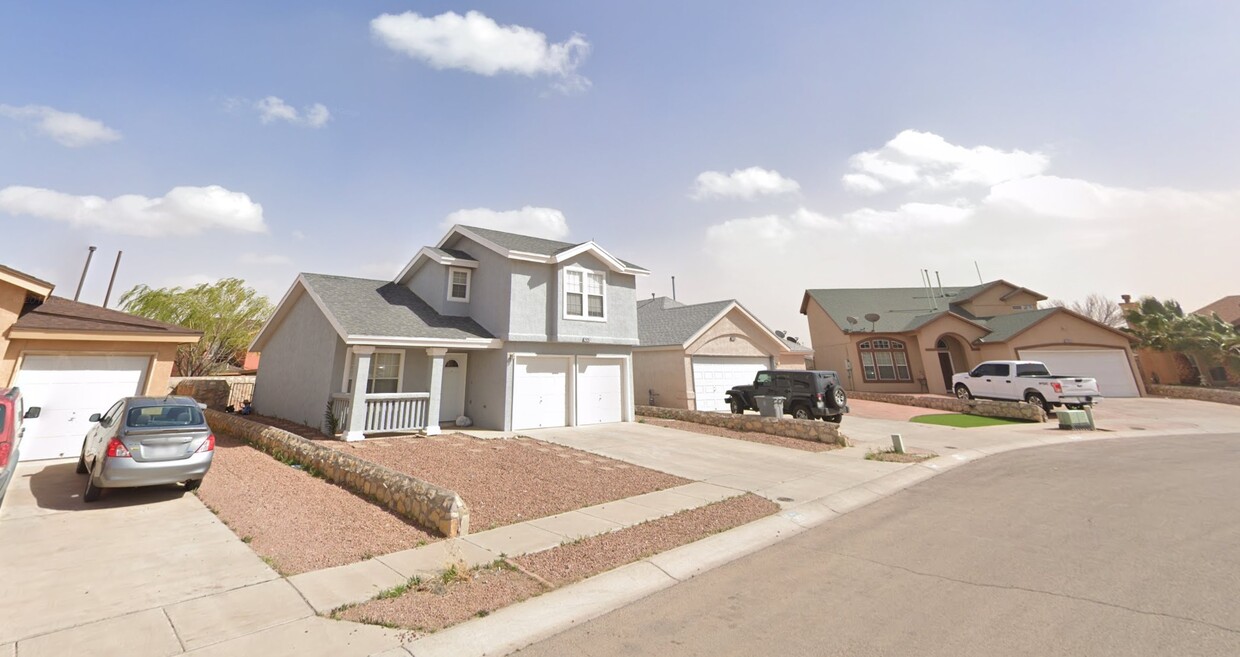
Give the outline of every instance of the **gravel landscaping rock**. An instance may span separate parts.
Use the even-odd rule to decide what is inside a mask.
[[[866,454],[865,458],[868,460],[902,463],[916,463],[936,457],[937,454],[929,452],[918,452],[898,453],[891,451],[883,450],[885,451],[871,451]]]
[[[690,483],[686,479],[561,446],[525,438],[482,440],[459,434],[450,434],[430,437],[416,436],[371,439],[352,443],[324,439],[321,444],[456,491],[470,508],[471,533]]]
[[[586,538],[541,552],[517,557],[512,560],[525,569],[558,587],[706,537],[775,513],[781,507],[766,499],[750,493],[608,533]]]
[[[652,425],[726,438],[730,438],[812,452],[820,452],[839,449],[840,445],[810,441],[762,433],[736,431],[720,427],[683,421],[648,417],[644,417],[639,421]]]
[[[545,587],[533,579],[509,567],[489,566],[466,571],[467,579],[452,579],[446,582],[441,578],[415,584],[402,594],[384,599],[378,599],[348,608],[333,615],[337,619],[409,629],[419,634],[433,632],[478,616],[484,615],[543,592]]]
[[[211,470],[196,493],[233,531],[283,574],[289,575],[355,562],[370,557],[397,551],[440,539],[342,488],[278,461],[238,439],[217,432],[216,449]]]

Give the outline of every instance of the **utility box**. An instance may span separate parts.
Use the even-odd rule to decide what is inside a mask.
[[[1086,411],[1080,410],[1070,410],[1062,409],[1055,412],[1059,420],[1059,429],[1076,430],[1080,429],[1089,430],[1093,428],[1088,415]]]
[[[778,418],[784,414],[783,408],[786,398],[782,396],[755,396],[754,398],[760,413],[764,417],[773,417]]]

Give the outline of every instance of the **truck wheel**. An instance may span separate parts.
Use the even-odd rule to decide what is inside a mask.
[[[1040,393],[1034,392],[1030,392],[1025,395],[1025,402],[1043,408],[1048,414],[1052,412],[1053,406],[1047,403],[1044,397]]]
[[[808,406],[802,404],[798,404],[792,408],[792,414],[795,419],[806,420],[812,420],[813,418],[812,414]]]
[[[843,388],[837,385],[831,384],[826,391],[826,401],[829,406],[834,409],[841,409],[845,407],[847,403],[847,396]]]
[[[954,389],[955,394],[958,399],[965,400],[969,400],[973,399],[973,395],[966,385],[962,384],[957,384]]]
[[[739,401],[733,398],[729,400],[730,409],[732,414],[743,414],[744,408]]]
[[[198,489],[202,483],[202,479],[192,479],[184,482],[184,491],[193,491]]]

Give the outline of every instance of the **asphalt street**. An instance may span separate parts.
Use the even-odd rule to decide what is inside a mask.
[[[523,656],[697,655],[1000,656],[1240,655],[1240,434],[1184,437],[1157,436],[1029,449],[998,455],[944,474],[784,542],[589,622],[519,652]]]

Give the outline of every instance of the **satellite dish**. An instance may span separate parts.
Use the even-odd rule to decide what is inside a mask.
[[[852,316],[847,316],[846,320],[849,324],[854,325],[858,324],[858,320],[856,317]]]
[[[876,322],[880,319],[880,315],[876,313],[869,313],[864,316],[866,320],[872,323]]]

